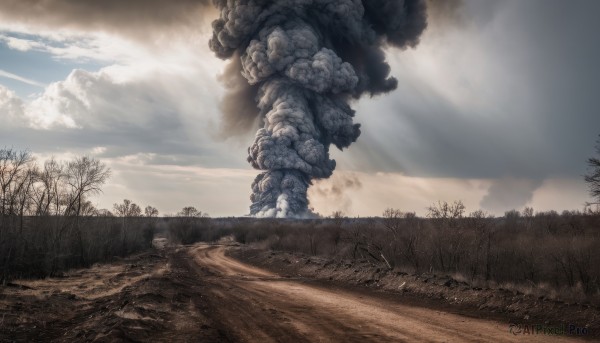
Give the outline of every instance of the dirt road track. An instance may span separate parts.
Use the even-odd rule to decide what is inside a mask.
[[[243,263],[227,256],[228,249],[241,249],[236,246],[197,244],[190,246],[168,246],[88,269],[74,270],[61,277],[41,280],[16,280],[12,286],[0,287],[0,342],[313,342],[566,342],[568,337],[554,337],[538,335],[514,336],[508,331],[508,323],[480,320],[402,303],[401,297],[320,282],[310,279],[283,277]]]
[[[316,285],[299,279],[284,278],[266,271],[244,264],[226,256],[226,246],[197,245],[189,249],[185,264],[204,281],[213,312],[211,316],[220,325],[220,330],[229,340],[251,342],[438,342],[559,342],[574,341],[564,337],[552,337],[540,335],[516,336],[509,333],[508,324],[470,318],[423,308],[406,306],[399,302],[347,290]]]

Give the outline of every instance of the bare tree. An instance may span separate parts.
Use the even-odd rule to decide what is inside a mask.
[[[116,216],[122,217],[121,234],[122,247],[121,248],[125,254],[128,250],[127,242],[129,238],[128,235],[130,220],[133,217],[140,217],[142,212],[139,206],[128,199],[124,199],[123,203],[119,204],[115,203],[113,206],[114,211]]]
[[[460,264],[461,256],[460,252],[464,243],[461,234],[461,220],[465,211],[465,205],[459,200],[450,204],[445,201],[440,201],[427,208],[428,212],[428,217],[432,218],[433,225],[437,226],[437,231],[434,236],[433,242],[435,254],[438,260],[439,266],[442,271],[446,271],[456,267]]]
[[[139,217],[142,215],[142,211],[140,207],[135,202],[134,204],[131,200],[125,199],[124,199],[122,204],[114,204],[113,207],[114,210],[116,215],[122,217]]]
[[[390,208],[386,208],[383,213],[384,222],[384,226],[390,231],[395,239],[397,239],[399,234],[400,229],[402,225],[402,221],[405,216],[403,212],[398,209]]]
[[[184,217],[209,218],[208,217],[210,216],[208,214],[198,210],[195,207],[191,206],[186,206],[188,207],[184,207],[181,211],[177,213],[177,216]]]
[[[44,216],[55,214],[55,215],[62,214],[61,207],[64,204],[60,201],[64,195],[63,183],[65,174],[64,173],[64,165],[51,158],[45,162],[42,170],[38,171],[37,176],[37,182],[33,192],[33,198],[35,205],[35,215]]]
[[[84,202],[84,197],[88,195],[100,193],[102,185],[107,181],[110,176],[110,169],[103,163],[98,160],[84,156],[71,161],[66,164],[65,173],[66,184],[69,192],[69,200],[66,212],[69,213],[73,212],[76,216],[80,215],[82,203]]]
[[[28,171],[28,167],[34,160],[30,153],[27,151],[18,152],[12,149],[0,149],[0,214],[5,215],[12,215],[17,214],[18,200],[17,198],[25,185],[30,185],[28,178],[32,177]]]
[[[388,208],[383,213],[383,222],[384,226],[391,234],[391,238],[389,242],[389,246],[394,256],[400,256],[416,270],[419,270],[418,248],[420,232],[419,221],[414,212],[409,212],[405,213],[398,209]]]
[[[521,214],[518,210],[514,209],[506,211],[505,211],[504,215],[505,225],[508,228],[518,230],[518,229],[522,229],[521,222],[522,224],[521,218]]]
[[[596,204],[600,204],[600,138],[597,142],[596,149],[598,156],[592,157],[588,159],[587,163],[591,170],[590,170],[589,174],[585,175],[585,181],[588,183],[591,196],[596,199]]]
[[[465,210],[465,206],[461,200],[457,200],[450,204],[445,201],[438,201],[438,203],[427,207],[428,212],[427,216],[434,219],[438,219],[450,226],[453,226],[459,219],[463,217]]]
[[[523,210],[523,216],[525,220],[525,226],[526,230],[531,230],[534,216],[534,209],[531,207],[525,207]]]
[[[494,231],[492,223],[493,216],[482,210],[477,210],[471,213],[470,213],[467,219],[467,226],[475,233],[475,240],[472,242],[474,246],[471,252],[471,265],[469,269],[469,273],[472,280],[476,278],[480,272],[484,274],[486,281],[490,279],[492,271],[492,244],[494,237],[495,229]],[[479,271],[481,263],[483,266],[483,271]]]
[[[96,216],[103,217],[113,217],[114,215],[110,210],[106,209],[98,209],[96,212]]]
[[[75,222],[72,228],[73,233],[74,233],[79,244],[81,265],[86,265],[83,240],[79,219],[82,214],[83,205],[86,201],[85,197],[92,194],[96,194],[101,192],[101,186],[107,181],[110,176],[110,169],[103,163],[98,160],[84,156],[76,158],[66,164],[65,171],[65,182],[67,190],[67,206],[64,213],[75,217]]]
[[[159,211],[154,207],[149,205],[145,207],[144,212],[145,216],[148,217],[158,217],[159,213]]]

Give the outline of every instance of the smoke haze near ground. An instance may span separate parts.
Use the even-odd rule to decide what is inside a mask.
[[[357,174],[353,173],[341,173],[337,172],[329,179],[318,180],[314,182],[308,193],[310,199],[312,200],[316,197],[323,201],[323,200],[335,206],[336,211],[340,211],[345,214],[351,212],[353,203],[351,194],[348,192],[359,190],[364,186]],[[329,213],[321,213],[325,215]]]

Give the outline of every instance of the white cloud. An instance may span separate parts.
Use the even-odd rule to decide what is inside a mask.
[[[201,82],[197,81],[207,77],[197,72],[191,72],[187,75],[152,71],[128,70],[123,66],[111,66],[96,72],[90,72],[79,69],[74,70],[65,80],[51,83],[43,93],[29,102],[25,107],[25,111],[32,127],[42,129],[48,129],[60,127],[75,128],[84,128],[93,130],[104,129],[113,129],[127,125],[140,128],[158,124],[157,119],[179,124],[184,119],[198,119],[205,122],[212,115],[217,114],[211,108],[216,108],[216,100],[212,93],[220,94],[215,80]]]
[[[91,149],[91,154],[94,155],[100,155],[106,152],[107,148],[102,146],[98,146]]]
[[[18,98],[14,92],[4,86],[0,85],[0,118],[2,118],[3,125],[13,128],[22,124],[24,120],[24,111],[23,102]]]
[[[122,65],[104,68],[97,72],[75,70],[64,80],[52,83],[39,95],[25,103],[7,89],[3,89],[3,112],[17,119],[21,129],[3,132],[4,140],[14,140],[6,143],[21,145],[32,150],[41,149],[41,153],[54,149],[67,149],[74,152],[92,153],[102,158],[112,158],[139,153],[147,154],[146,163],[151,164],[229,166],[245,166],[245,146],[232,147],[212,140],[214,128],[219,116],[217,103],[221,92],[215,76],[216,71],[199,68],[190,70],[129,69]]]
[[[62,31],[49,33],[44,31],[16,30],[0,30],[0,39],[11,49],[23,52],[31,50],[46,53],[52,58],[59,60],[79,62],[88,61],[131,64],[135,60],[139,61],[151,56],[147,48],[139,43],[130,41],[121,37],[99,32],[82,32]],[[14,35],[27,35],[29,39],[16,38]]]
[[[34,49],[43,49],[43,44],[32,40],[16,38],[17,37],[11,37],[6,35],[0,34],[0,40],[5,42],[9,48],[23,52],[25,52]]]
[[[249,169],[207,168],[195,166],[170,166],[148,165],[143,162],[145,156],[129,156],[111,160],[109,165],[114,172],[109,183],[104,189],[103,194],[97,198],[99,207],[111,209],[113,204],[121,201],[125,198],[130,199],[140,205],[151,205],[157,207],[162,214],[175,213],[185,206],[193,206],[213,216],[220,216],[243,215],[249,212],[249,204],[250,184],[258,172]]]
[[[200,70],[209,71],[215,74],[224,68],[224,62],[214,57],[213,53],[209,50],[207,42],[210,36],[207,32],[196,32],[186,35],[170,37],[162,37],[150,43],[131,39],[126,37],[99,31],[86,32],[69,30],[48,31],[28,26],[4,26],[0,23],[0,42],[4,42],[9,48],[20,51],[27,51],[32,50],[48,54],[50,58],[69,63],[93,62],[109,65],[113,68],[120,68],[120,73],[124,73],[125,77],[157,70],[170,73],[179,73]],[[18,38],[14,35],[26,35],[28,39]]]
[[[42,83],[23,77],[20,76],[0,69],[0,77],[4,77],[19,81],[27,84],[36,86],[41,87],[45,87],[46,85]]]

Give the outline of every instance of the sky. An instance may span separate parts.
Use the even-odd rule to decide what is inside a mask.
[[[482,209],[494,215],[529,206],[537,211],[582,209],[589,196],[584,180],[587,158],[593,155],[600,130],[598,107],[600,44],[596,34],[600,31],[600,2],[549,0],[509,1],[453,0],[429,9],[428,26],[415,49],[385,51],[393,74],[398,80],[398,88],[389,94],[362,98],[352,104],[362,133],[357,142],[342,152],[333,148],[332,155],[339,165],[330,179],[316,181],[309,190],[310,207],[324,216],[339,210],[351,216],[377,216],[390,207],[425,215],[427,207],[439,201],[463,200],[468,212]],[[219,14],[202,0],[79,1],[57,0],[2,0],[0,10],[0,146],[30,151],[41,162],[51,157],[64,160],[85,154],[101,160],[111,168],[112,176],[99,195],[91,200],[100,208],[110,209],[125,198],[142,206],[153,205],[163,214],[172,214],[189,205],[213,216],[239,216],[249,213],[251,182],[258,173],[245,160],[257,126],[251,125],[235,134],[225,130],[219,106],[225,90],[220,80],[226,64],[210,51],[211,23]]]

